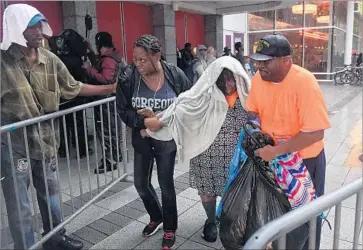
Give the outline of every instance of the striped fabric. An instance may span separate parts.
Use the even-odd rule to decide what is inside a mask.
[[[317,198],[315,192],[312,180],[308,171],[306,167],[303,163],[303,161],[298,152],[294,153],[291,153],[279,156],[270,162],[270,166],[274,173],[275,179],[286,194],[293,210],[299,207],[309,203]]]

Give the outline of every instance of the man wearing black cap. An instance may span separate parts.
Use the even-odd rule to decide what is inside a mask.
[[[118,72],[127,65],[126,61],[121,56],[114,46],[111,34],[104,32],[100,32],[96,34],[95,39],[98,54],[97,57],[89,42],[88,45],[90,52],[90,60],[94,66],[92,68],[88,63],[84,63],[83,67],[86,69],[89,76],[88,82],[98,85],[103,84],[111,84],[115,82]],[[95,114],[97,134],[100,140],[104,142],[105,149],[105,153],[99,167],[93,171],[96,174],[117,169],[117,163],[122,161],[121,146],[121,120],[115,113],[114,103],[110,103],[108,108],[106,104],[102,105],[102,112],[103,118],[102,120],[101,117],[100,107],[96,107],[94,110]],[[115,115],[118,119],[117,128],[115,122]],[[101,99],[110,96],[104,96],[102,97],[98,97],[95,99]],[[117,137],[116,128],[119,132]],[[119,152],[117,152],[117,143],[118,145]],[[110,117],[110,126],[108,122]],[[103,120],[103,129],[101,122]],[[101,139],[103,135],[104,140]]]
[[[330,124],[326,105],[321,91],[316,79],[312,73],[292,63],[292,50],[289,42],[283,35],[268,35],[256,43],[256,53],[249,56],[257,62],[259,70],[252,79],[252,86],[246,104],[246,108],[251,114],[260,116],[262,130],[275,138],[278,143],[276,146],[269,146],[256,150],[255,154],[268,162],[281,155],[298,151],[312,178],[317,196],[323,195],[324,191],[326,162],[325,158],[323,138],[324,138],[324,130],[330,128]],[[318,218],[316,241],[316,249],[319,249],[321,229],[321,219]],[[306,242],[304,249],[308,248],[308,242]]]

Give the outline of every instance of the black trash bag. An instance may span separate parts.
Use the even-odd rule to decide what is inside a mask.
[[[274,178],[274,174],[266,162],[253,154],[254,150],[262,147],[266,145],[273,145],[273,140],[267,135],[265,135],[255,127],[251,128],[245,127],[246,134],[242,143],[244,151],[248,157],[246,161],[240,163],[240,170],[239,174],[229,187],[222,197],[222,208],[219,220],[220,230],[220,238],[223,245],[226,250],[233,250],[242,249],[247,240],[260,228],[264,225],[290,211],[291,207],[287,197]],[[302,249],[310,231],[307,223],[286,235],[286,249]],[[272,249],[277,249],[277,240],[271,244]],[[253,126],[249,122],[247,125]]]

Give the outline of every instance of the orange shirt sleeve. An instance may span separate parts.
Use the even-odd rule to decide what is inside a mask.
[[[259,91],[255,88],[257,88],[258,81],[256,77],[257,73],[252,79],[251,84],[251,88],[246,101],[246,107],[247,111],[257,113],[258,115],[259,111],[258,113],[257,93]]]
[[[297,106],[299,114],[301,131],[303,132],[323,130],[331,127],[328,114],[328,110],[321,90],[319,85],[315,77],[312,75],[306,77],[300,86],[299,90],[297,90]]]

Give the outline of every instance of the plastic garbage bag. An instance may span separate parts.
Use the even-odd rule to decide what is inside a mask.
[[[218,213],[220,229],[220,238],[223,245],[226,250],[242,249],[247,240],[261,227],[276,218],[283,215],[291,210],[291,206],[286,195],[274,178],[274,174],[268,164],[258,157],[254,156],[253,152],[257,149],[266,145],[273,145],[273,141],[271,137],[262,133],[257,127],[249,122],[241,133],[237,147],[233,157],[230,169],[230,179],[227,183]],[[307,239],[309,231],[308,225],[304,224],[287,235],[286,249],[301,249]],[[277,250],[277,241],[272,243],[272,248]]]

